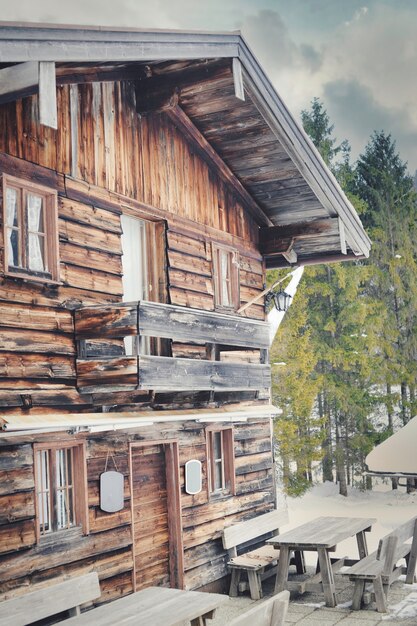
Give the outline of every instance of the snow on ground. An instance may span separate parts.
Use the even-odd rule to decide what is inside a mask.
[[[373,491],[362,491],[350,487],[348,497],[340,496],[338,492],[338,485],[327,482],[315,486],[303,496],[298,498],[285,497],[280,493],[279,498],[279,504],[285,499],[288,509],[290,522],[283,531],[293,528],[320,516],[360,517],[375,518],[376,522],[372,526],[372,531],[366,534],[369,552],[377,549],[379,539],[389,532],[394,528],[417,514],[417,493],[407,494],[404,488],[396,490],[391,490],[390,485],[380,482],[375,484]],[[337,545],[337,555],[357,558],[357,546],[355,537]],[[307,564],[314,565],[314,553],[306,553]]]

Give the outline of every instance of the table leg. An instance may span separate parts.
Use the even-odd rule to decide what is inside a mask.
[[[318,548],[318,557],[320,566],[320,570],[322,579],[323,590],[325,599],[326,606],[331,607],[335,607],[337,602],[336,601],[336,597],[334,577],[330,559],[328,551],[324,548]]]
[[[286,585],[288,578],[290,555],[290,548],[287,546],[280,546],[280,552],[276,577],[275,588],[274,593],[278,593],[286,589]]]
[[[368,555],[368,552],[366,538],[365,533],[366,532],[362,531],[356,534],[357,542],[358,547],[359,559],[362,559]]]

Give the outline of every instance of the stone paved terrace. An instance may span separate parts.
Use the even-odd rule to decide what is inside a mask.
[[[374,603],[359,611],[351,611],[350,606],[353,590],[353,585],[343,577],[337,575],[336,582],[339,605],[335,608],[327,608],[323,606],[323,595],[316,593],[306,593],[302,595],[292,592],[285,626],[346,626],[417,626],[417,585],[407,585],[400,580],[392,584],[388,597],[389,613],[383,614],[377,612]],[[254,603],[247,594],[238,598],[234,598],[218,609],[214,620],[210,622],[211,626],[227,626],[231,619],[248,610]],[[266,581],[264,588],[265,598],[271,594],[273,585],[270,581]]]

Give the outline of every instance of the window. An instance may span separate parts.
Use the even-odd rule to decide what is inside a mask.
[[[209,493],[212,494],[226,495],[235,493],[234,451],[233,440],[233,428],[218,428],[214,429],[207,429],[207,447]]]
[[[221,246],[213,245],[213,261],[214,281],[215,301],[216,307],[225,309],[234,310],[239,309],[239,261],[237,252],[235,250]]]
[[[56,192],[41,186],[9,176],[3,175],[3,217],[5,249],[5,273],[12,276],[25,277],[45,282],[58,282],[59,278],[58,257],[57,208],[57,196]]]
[[[38,539],[43,536],[77,526],[81,526],[85,534],[88,530],[87,525],[87,490],[84,445],[59,442],[55,445],[34,444],[35,458],[35,479],[36,495],[37,529]]]

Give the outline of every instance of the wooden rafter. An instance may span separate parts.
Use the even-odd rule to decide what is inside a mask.
[[[283,226],[264,227],[260,229],[260,249],[262,254],[269,255],[280,254],[290,256],[292,260],[286,259],[293,264],[297,259],[291,254],[293,245],[295,240],[312,238],[327,233],[338,233],[339,221],[337,217],[333,218],[328,218],[315,220],[307,222],[296,223]]]

